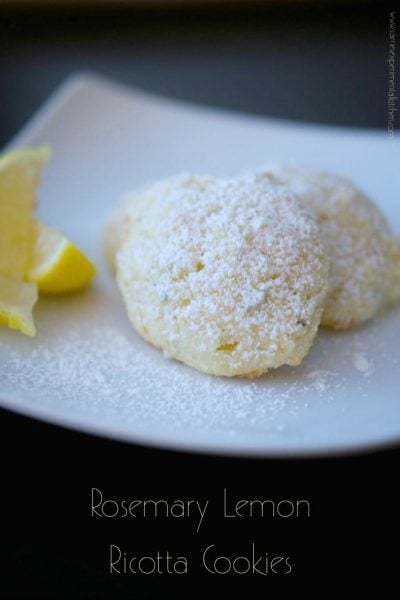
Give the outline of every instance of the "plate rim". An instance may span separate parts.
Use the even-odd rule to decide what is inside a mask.
[[[171,108],[201,113],[221,118],[233,119],[246,123],[261,124],[299,130],[305,129],[309,132],[331,135],[335,134],[356,136],[360,138],[367,137],[374,137],[378,140],[385,140],[387,136],[385,132],[375,128],[354,127],[285,119],[267,116],[210,105],[206,105],[195,101],[182,99],[145,90],[111,78],[94,71],[82,69],[74,72],[69,75],[58,85],[24,123],[21,127],[2,148],[4,152],[18,144],[20,139],[33,136],[36,130],[40,129],[79,89],[89,85],[101,88],[108,88],[118,93],[132,95],[140,99],[166,105]]]
[[[172,434],[153,438],[148,435],[143,436],[137,432],[133,433],[122,427],[120,423],[112,422],[107,423],[101,422],[94,423],[89,415],[64,415],[54,407],[32,405],[11,394],[0,392],[0,408],[19,415],[37,420],[66,429],[97,437],[102,437],[122,443],[135,444],[150,448],[174,451],[183,451],[188,453],[212,455],[241,458],[302,459],[335,458],[394,448],[400,443],[400,436],[396,435],[367,442],[325,445],[325,446],[311,445],[298,448],[289,447],[263,448],[257,446],[243,445],[235,447],[220,446],[214,442],[206,444],[192,438],[173,439]]]

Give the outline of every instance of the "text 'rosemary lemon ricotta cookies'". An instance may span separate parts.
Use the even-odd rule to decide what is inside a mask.
[[[307,208],[313,211],[319,223],[322,239],[325,244],[330,263],[329,287],[326,299],[321,324],[340,329],[353,327],[369,319],[382,308],[400,299],[400,240],[393,235],[383,215],[370,198],[346,178],[332,173],[310,170],[296,166],[275,164],[256,171],[262,173],[277,183],[289,186]]]
[[[319,325],[327,289],[328,263],[315,219],[287,188],[262,176],[250,176],[222,179],[182,175],[158,183],[128,198],[118,216],[113,218],[108,229],[107,244],[115,265],[117,279],[132,325],[143,337],[162,350],[166,356],[183,362],[203,372],[226,376],[256,376],[284,364],[298,365],[309,350]]]

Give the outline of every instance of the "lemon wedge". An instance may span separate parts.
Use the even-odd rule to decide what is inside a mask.
[[[50,151],[48,147],[24,148],[0,156],[0,325],[5,325],[29,335],[36,335],[32,311],[38,297],[38,292],[58,294],[83,289],[95,275],[95,267],[82,252],[60,233],[34,219],[34,211],[36,204],[36,194],[42,169],[49,159]]]
[[[0,157],[0,275],[16,281],[22,281],[28,267],[33,239],[33,221],[32,217],[36,202],[36,193],[41,171],[49,158],[50,152],[46,146],[39,148],[26,148],[10,152]]]
[[[50,294],[58,294],[80,290],[87,286],[96,273],[96,269],[89,259],[69,240],[56,230],[39,221],[34,221],[34,241],[30,265],[28,269],[26,279],[31,282],[36,283],[40,292]]]
[[[0,275],[0,324],[19,330],[25,334],[31,336],[35,335],[36,331],[32,314],[32,310],[37,300],[38,296],[37,286],[35,284],[16,281]]]

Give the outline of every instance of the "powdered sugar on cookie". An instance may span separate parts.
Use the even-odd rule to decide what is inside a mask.
[[[318,327],[327,285],[327,264],[317,225],[309,213],[287,189],[258,176],[223,179],[202,178],[182,175],[153,186],[140,196],[135,195],[120,219],[131,224],[131,229],[116,256],[117,278],[133,325],[143,336],[170,356],[206,372],[223,375],[257,375],[283,364],[298,365],[307,353]]]

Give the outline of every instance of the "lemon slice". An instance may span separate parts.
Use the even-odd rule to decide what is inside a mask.
[[[0,157],[0,275],[16,281],[22,281],[29,263],[29,259],[33,237],[33,221],[32,216],[36,201],[36,192],[39,181],[41,170],[48,160],[51,151],[46,147],[39,148],[26,148],[10,152]]]
[[[37,286],[35,284],[16,281],[0,275],[0,324],[8,326],[13,329],[17,329],[29,336],[35,335],[36,331],[32,314],[32,309],[38,298]]]
[[[41,293],[56,294],[75,291],[85,288],[96,274],[95,267],[87,257],[70,241],[60,233],[41,222],[34,221],[34,241],[31,262],[26,279],[37,284]]]

